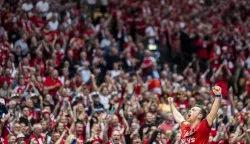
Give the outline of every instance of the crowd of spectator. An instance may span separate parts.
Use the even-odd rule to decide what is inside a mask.
[[[246,0],[106,0],[0,0],[0,130],[0,143],[7,144],[105,144],[180,144],[180,127],[174,120],[167,102],[167,97],[174,97],[176,105],[182,114],[186,115],[190,107],[198,104],[210,111],[214,97],[211,91],[211,86],[218,85],[222,87],[222,93],[223,97],[220,110],[211,130],[209,144],[250,144],[250,35],[250,1]],[[165,62],[159,62],[154,53],[161,46],[168,50],[168,58],[162,58]],[[182,69],[184,64],[186,68]]]

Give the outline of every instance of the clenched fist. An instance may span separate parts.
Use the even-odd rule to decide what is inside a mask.
[[[168,103],[171,104],[173,104],[174,100],[172,97],[169,97],[168,99]]]
[[[221,93],[222,91],[220,86],[214,86],[212,89],[214,94],[217,95],[221,95]]]

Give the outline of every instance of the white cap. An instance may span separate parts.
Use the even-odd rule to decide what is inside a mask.
[[[118,95],[118,92],[116,91],[114,91],[110,94],[113,96],[114,95]]]
[[[93,92],[90,94],[91,96],[98,95],[100,94],[97,92]]]
[[[2,98],[0,98],[0,103],[4,105],[5,105],[5,100]]]
[[[38,97],[38,94],[36,93],[31,93],[30,97],[32,98],[33,97]]]
[[[11,98],[18,97],[19,97],[19,94],[15,93],[13,93],[12,95],[11,93]]]
[[[17,139],[20,138],[25,138],[24,134],[21,133],[17,135]]]

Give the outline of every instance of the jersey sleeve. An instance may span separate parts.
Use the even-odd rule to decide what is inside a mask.
[[[205,119],[201,121],[200,125],[200,129],[199,130],[203,133],[207,133],[205,134],[210,133],[211,129],[211,126],[209,126],[207,119]]]
[[[180,126],[181,126],[181,131],[185,130],[189,128],[190,128],[190,123],[186,121],[183,121]]]
[[[62,82],[58,79],[58,82],[62,88],[63,85]]]
[[[48,80],[47,77],[43,83],[44,86],[49,86],[50,85]]]

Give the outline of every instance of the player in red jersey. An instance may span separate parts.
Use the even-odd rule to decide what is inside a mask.
[[[187,120],[185,120],[181,113],[178,111],[174,105],[172,96],[168,98],[169,105],[170,103],[171,110],[176,121],[180,124],[182,133],[181,136],[181,144],[207,144],[208,142],[212,124],[217,114],[218,110],[220,106],[221,92],[221,87],[217,86],[213,87],[213,93],[215,94],[215,98],[214,103],[210,112],[207,116],[207,111],[200,106],[196,106],[190,109],[188,113]]]

